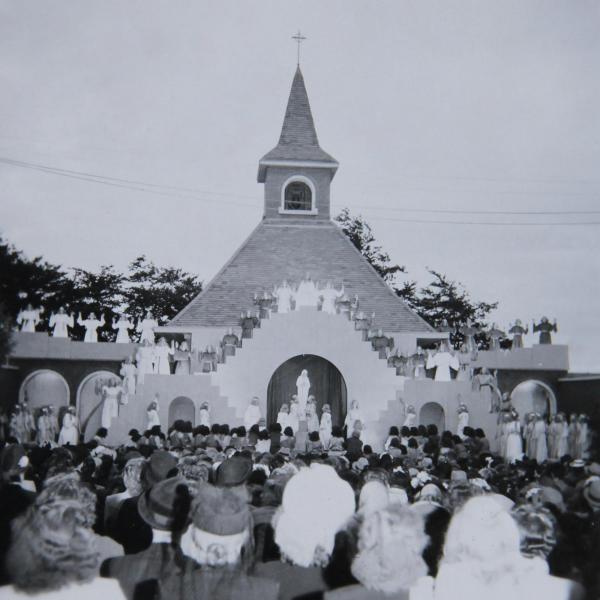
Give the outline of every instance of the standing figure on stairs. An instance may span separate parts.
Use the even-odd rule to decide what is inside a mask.
[[[113,419],[118,417],[118,413],[119,397],[122,391],[122,389],[115,380],[110,380],[107,385],[103,386],[102,391],[103,403],[101,417],[101,426],[109,430]]]
[[[322,413],[319,428],[319,436],[323,446],[323,450],[328,450],[331,438],[332,430],[332,422],[331,409],[329,404],[325,403],[322,408]]]
[[[360,331],[362,336],[362,341],[367,341],[370,328],[372,324],[374,316],[374,312],[371,316],[371,318],[367,317],[363,311],[360,311],[354,314],[354,324],[355,330]]]
[[[308,371],[304,368],[296,381],[296,386],[297,392],[296,396],[298,404],[299,414],[303,416],[306,411],[306,407],[309,394],[310,386],[310,380],[308,376]]]
[[[394,341],[392,337],[386,337],[382,329],[378,329],[376,334],[370,338],[371,344],[373,349],[377,352],[380,359],[387,359],[389,349],[393,348],[393,343]]]
[[[557,324],[556,320],[551,324],[548,318],[544,316],[541,320],[539,324],[533,323],[533,333],[540,332],[538,344],[543,345],[549,345],[552,343],[551,332],[557,332]]]
[[[344,424],[344,426],[346,429],[346,437],[350,437],[352,433],[356,428],[357,421],[361,430],[364,426],[364,421],[362,413],[360,409],[358,400],[354,399],[351,404],[351,406],[347,413]]]
[[[142,343],[142,345],[138,347],[136,355],[137,369],[137,379],[138,383],[143,384],[145,375],[148,374],[154,374],[154,361],[155,359],[154,348],[146,338]]]
[[[20,331],[34,333],[36,325],[41,321],[40,314],[44,312],[43,306],[35,310],[30,302],[25,309],[20,311],[17,316],[16,321],[21,327]]]
[[[205,401],[201,403],[199,415],[199,425],[209,427],[211,426],[211,423],[209,409],[209,403]]]
[[[200,371],[203,373],[208,373],[213,372],[217,370],[217,353],[215,348],[211,345],[207,345],[204,351],[201,352],[200,357]]]
[[[473,390],[475,391],[489,389],[490,399],[490,404],[489,413],[499,412],[500,410],[502,399],[502,394],[498,386],[496,374],[489,371],[486,367],[482,367],[479,374],[475,375],[473,378]]]
[[[450,352],[448,341],[444,340],[440,345],[439,351],[432,355],[430,354],[427,359],[426,365],[426,369],[435,369],[434,381],[451,381],[452,378],[451,373],[452,370],[458,372],[460,366],[458,358]]]
[[[337,314],[336,302],[340,294],[333,285],[331,281],[327,281],[327,282],[323,290],[321,290],[320,294],[322,301],[322,306],[321,310],[328,314]]]
[[[178,349],[175,349],[174,355],[175,369],[175,375],[191,375],[191,354],[187,340],[183,340],[180,344]]]
[[[513,335],[511,349],[523,348],[523,336],[529,333],[528,327],[524,328],[520,319],[516,319],[515,324],[509,328],[508,333]]]
[[[118,331],[116,341],[116,343],[130,343],[131,341],[129,333],[129,329],[134,329],[134,322],[133,324],[125,314],[120,314],[118,320],[113,319],[112,329]]]
[[[309,434],[315,431],[319,431],[319,420],[318,416],[317,411],[316,401],[314,395],[309,395],[306,405],[306,419],[308,426],[308,430]]]
[[[306,277],[299,284],[296,290],[295,297],[295,306],[296,310],[303,307],[307,307],[316,308],[319,302],[319,292],[315,283],[311,278],[310,274],[307,273]]]
[[[493,351],[500,349],[500,340],[506,337],[506,333],[503,331],[497,328],[495,323],[493,323],[490,330],[486,333],[489,339],[489,350]]]
[[[234,333],[233,328],[229,327],[226,333],[223,337],[221,343],[223,362],[225,362],[227,356],[235,356],[236,349],[239,345],[240,341],[237,335]]]
[[[408,405],[406,412],[405,419],[402,427],[408,427],[409,429],[415,426],[417,419],[416,411],[413,405]]]
[[[140,343],[143,343],[146,339],[152,346],[154,343],[155,336],[153,331],[158,327],[158,323],[151,311],[147,311],[147,312],[143,320],[140,321],[137,326],[137,330],[140,334]]]
[[[83,320],[80,312],[77,322],[81,326],[85,327],[86,331],[83,342],[93,343],[97,342],[98,338],[97,329],[105,325],[105,319],[103,314],[99,320],[97,319],[95,313],[93,312],[89,314],[87,319]]]
[[[293,292],[287,281],[288,280],[284,280],[281,286],[275,288],[274,292],[274,296],[276,301],[278,313],[287,313],[292,310]]]
[[[74,317],[73,313],[67,314],[64,308],[60,307],[57,313],[52,313],[49,320],[49,328],[53,330],[52,336],[58,338],[69,338],[68,328],[74,328]]]
[[[467,406],[462,402],[460,402],[458,408],[458,417],[457,434],[463,441],[467,437],[464,433],[464,429],[469,425],[469,414]]]
[[[258,424],[261,418],[261,413],[259,405],[259,397],[253,397],[250,402],[244,414],[244,424],[246,431],[250,431],[251,427]]]
[[[241,313],[240,324],[242,328],[242,339],[251,339],[253,336],[253,329],[260,326],[260,320],[257,315],[253,315],[249,309],[248,311]]]
[[[154,348],[154,373],[161,375],[171,375],[170,360],[170,356],[174,356],[175,352],[173,345],[170,346],[165,338],[161,337],[158,342],[158,343]]]
[[[158,394],[155,394],[155,400],[150,403],[147,408],[147,417],[146,430],[152,430],[152,428],[157,426],[160,427],[160,420],[158,410],[158,401],[159,397]]]
[[[471,381],[473,374],[473,370],[470,364],[475,360],[477,353],[468,350],[466,344],[462,344],[458,353],[459,371],[457,375],[457,380],[462,381]]]
[[[269,292],[266,291],[261,294],[255,294],[255,298],[254,302],[258,307],[258,315],[260,319],[266,319],[270,318],[271,313],[273,304],[273,298]]]
[[[123,398],[123,404],[126,404],[129,399],[135,397],[136,387],[136,380],[137,368],[133,362],[131,357],[127,357],[121,365],[120,374],[122,378]]]
[[[351,307],[352,303],[342,288],[342,294],[338,297],[336,301],[336,305],[337,313],[341,315],[345,315],[350,320]]]
[[[475,335],[480,332],[479,331],[478,327],[474,325],[470,319],[468,319],[465,325],[458,330],[464,337],[464,343],[469,351],[473,352],[477,350],[477,344],[475,339]]]
[[[360,304],[358,295],[356,293],[350,303],[350,319],[352,320],[354,314],[358,312]]]
[[[76,415],[75,407],[69,406],[63,418],[62,427],[59,434],[58,441],[58,445],[63,446],[68,444],[74,446],[78,444],[79,440],[79,422]]]
[[[426,358],[422,348],[419,345],[415,354],[411,356],[411,361],[413,369],[413,375],[414,379],[426,379]]]

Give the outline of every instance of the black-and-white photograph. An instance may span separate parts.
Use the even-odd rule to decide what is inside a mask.
[[[600,597],[600,196],[600,0],[172,0],[0,0],[0,600],[594,600]]]

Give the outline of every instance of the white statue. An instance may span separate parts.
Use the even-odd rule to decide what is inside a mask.
[[[277,300],[277,307],[278,313],[287,313],[291,311],[292,307],[293,293],[291,288],[286,280],[284,280],[281,286],[277,287],[274,291],[274,295]]]
[[[62,446],[68,444],[77,445],[79,440],[79,423],[75,411],[75,407],[70,406],[65,414],[63,418],[62,425],[58,439],[58,444]]]
[[[248,432],[252,426],[259,423],[261,417],[261,413],[259,405],[259,401],[258,397],[253,397],[250,402],[244,414],[244,426]]]
[[[87,319],[83,320],[80,312],[77,322],[81,326],[85,327],[86,331],[85,336],[83,341],[86,342],[93,343],[98,342],[97,329],[105,325],[105,320],[103,314],[100,320],[97,319],[95,313],[91,312]]]
[[[134,328],[134,324],[128,319],[126,315],[119,315],[118,321],[113,320],[112,329],[118,331],[116,341],[116,343],[131,343],[129,332],[129,330]]]
[[[160,420],[158,410],[158,394],[155,395],[155,401],[151,402],[147,409],[147,425],[146,429],[151,430],[155,426],[160,426]]]
[[[300,282],[295,295],[296,309],[303,307],[311,307],[316,308],[319,302],[319,297],[320,295],[315,283],[310,277],[311,276],[307,274],[306,278]]]
[[[145,375],[154,373],[154,348],[146,338],[138,349],[136,355],[138,383],[143,384]]]
[[[162,375],[171,375],[169,356],[174,356],[175,350],[173,345],[169,346],[165,338],[161,337],[158,342],[158,343],[154,348],[154,373]]]
[[[49,320],[49,326],[53,331],[52,336],[59,338],[69,338],[68,328],[74,328],[74,314],[67,314],[64,308],[60,307],[57,313],[52,313]]]
[[[102,387],[103,404],[101,418],[102,427],[110,428],[113,418],[118,418],[118,404],[119,396],[122,392],[122,388],[115,380],[111,380],[108,384]]]
[[[304,415],[306,411],[306,406],[308,398],[310,387],[310,380],[308,377],[308,373],[306,369],[304,369],[299,376],[296,381],[297,394],[298,410],[300,415]]]
[[[31,304],[28,304],[26,308],[18,313],[16,321],[21,327],[21,332],[35,332],[35,327],[40,321],[40,314],[44,311],[43,306],[35,310]]]
[[[426,365],[426,369],[436,369],[434,379],[436,381],[451,381],[451,369],[458,371],[460,367],[458,357],[450,353],[448,342],[444,340],[441,344],[439,351],[432,355],[428,355]]]
[[[139,322],[137,327],[137,331],[140,332],[140,342],[144,342],[146,339],[150,344],[154,344],[154,329],[158,327],[158,323],[155,319],[151,311],[148,311],[144,319]]]
[[[199,425],[203,425],[210,428],[210,421],[209,406],[208,402],[203,402],[201,405],[199,415]]]
[[[122,384],[125,403],[127,403],[128,398],[135,396],[136,390],[136,380],[137,368],[133,362],[131,357],[127,357],[121,366],[120,373],[123,382]]]
[[[339,292],[335,289],[330,281],[328,281],[324,289],[320,293],[323,301],[322,304],[322,311],[329,314],[337,314],[337,299],[341,296],[341,292]]]

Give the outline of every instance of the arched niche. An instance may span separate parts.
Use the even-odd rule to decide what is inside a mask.
[[[510,402],[523,421],[527,414],[532,412],[539,413],[545,417],[550,417],[556,413],[557,401],[554,393],[548,385],[538,380],[531,379],[519,383],[512,391],[510,395]]]
[[[190,398],[183,396],[179,396],[172,400],[169,406],[168,413],[168,424],[170,428],[176,420],[189,421],[192,423],[193,428],[195,425],[195,407],[193,402]]]
[[[438,402],[427,402],[421,407],[419,417],[419,424],[427,426],[432,424],[436,425],[440,433],[445,430],[445,413],[443,408]]]
[[[19,401],[27,401],[30,410],[35,414],[42,406],[53,406],[56,415],[59,415],[63,409],[69,405],[70,399],[70,390],[67,382],[61,374],[53,370],[47,369],[42,369],[30,373],[25,379],[21,385],[19,392]]]
[[[317,403],[317,413],[320,419],[323,404],[327,403],[331,406],[332,418],[332,424],[342,426],[346,415],[347,399],[347,390],[345,380],[338,368],[328,360],[320,356],[309,354],[305,354],[292,357],[280,365],[273,374],[269,382],[267,393],[267,424],[276,422],[279,409],[283,403],[289,403],[292,394],[297,393],[296,382],[303,369],[307,370],[310,383],[309,394],[314,395]]]

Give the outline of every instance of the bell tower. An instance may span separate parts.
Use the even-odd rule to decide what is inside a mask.
[[[319,145],[302,72],[298,65],[292,84],[280,137],[278,145],[259,160],[258,183],[264,183],[264,219],[321,221],[330,219],[330,185],[338,167],[338,162],[322,149]]]

